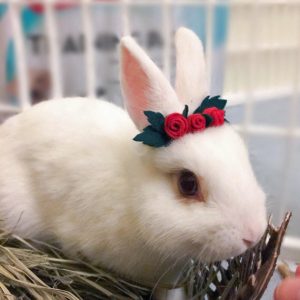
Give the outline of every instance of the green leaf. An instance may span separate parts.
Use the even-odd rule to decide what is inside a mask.
[[[224,99],[220,99],[220,95],[216,95],[218,96],[211,97],[211,98],[208,96],[204,99],[200,105],[194,112],[195,113],[201,113],[207,108],[213,107],[217,107],[218,109],[222,109],[222,111],[225,107],[226,106],[227,100]]]
[[[143,132],[134,137],[134,141],[142,142],[143,144],[148,145],[154,147],[159,147],[166,146],[170,141],[170,140],[166,135],[165,133],[162,133],[155,130],[152,126],[149,126],[145,128]]]
[[[164,132],[164,123],[165,119],[163,115],[162,114],[158,112],[148,111],[144,111],[144,113],[147,117],[148,121],[152,126],[155,129],[160,132]]]
[[[182,115],[186,118],[188,117],[188,109],[189,111],[188,106],[189,105],[185,105]]]
[[[213,120],[214,119],[210,118],[212,117],[206,114],[203,114],[204,117],[206,121],[206,127],[210,127],[209,126]]]
[[[228,100],[220,99],[215,99],[211,100],[211,102],[212,105],[211,106],[217,107],[219,109],[223,110],[225,108],[227,101]]]
[[[201,113],[205,108],[209,107],[210,97],[209,96],[205,97],[205,98],[200,105],[194,112],[194,114],[197,113]]]

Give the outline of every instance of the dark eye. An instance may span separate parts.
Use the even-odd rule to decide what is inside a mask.
[[[198,180],[195,174],[192,172],[188,170],[183,170],[179,173],[178,180],[178,188],[180,192],[183,196],[197,196],[198,194],[199,187]]]

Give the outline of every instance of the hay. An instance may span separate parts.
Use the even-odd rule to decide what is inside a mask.
[[[57,247],[33,240],[25,240],[15,235],[0,232],[0,299],[6,300],[19,299],[42,299],[73,300],[86,299],[90,300],[97,299],[149,299],[153,293],[149,287],[131,282],[84,262],[67,259]],[[180,285],[184,288],[188,299],[243,299],[259,299],[266,287],[274,270],[284,234],[291,215],[287,214],[280,228],[275,229],[270,223],[260,243],[254,248],[248,251],[244,255],[231,259],[226,262],[220,262],[210,265],[205,265],[191,260],[190,264]]]

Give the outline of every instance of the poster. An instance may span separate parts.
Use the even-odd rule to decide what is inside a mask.
[[[96,83],[95,93],[98,98],[103,98],[122,106],[122,100],[119,82],[119,72],[118,43],[123,34],[122,13],[122,5],[113,3],[96,3],[91,6],[91,20],[93,31],[93,39]],[[64,97],[86,96],[86,92],[85,37],[83,29],[81,7],[77,5],[63,5],[57,4],[54,8],[60,58],[60,67],[63,93]],[[51,98],[52,79],[49,63],[49,51],[45,18],[44,5],[34,4],[22,7],[20,15],[24,38],[29,89],[32,104]],[[153,4],[148,5],[142,4],[131,4],[128,10],[131,33],[159,67],[163,68],[164,30],[164,10],[161,4]],[[17,70],[17,62],[15,44],[11,23],[11,15],[10,8],[5,4],[0,4],[0,87],[0,104],[19,106],[18,84],[20,79]],[[207,40],[206,34],[207,18],[207,7],[202,4],[175,4],[170,6],[168,13],[170,33],[172,42],[171,49],[170,65],[171,81],[174,82],[175,63],[174,45],[172,40],[177,27],[185,26],[195,31],[205,45]],[[224,58],[224,50],[226,39],[228,16],[228,8],[225,4],[214,6],[213,13],[211,80],[211,88],[214,94],[222,93]]]

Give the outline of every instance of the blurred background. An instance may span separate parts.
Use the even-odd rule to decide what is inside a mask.
[[[211,91],[211,95],[220,94],[230,101],[226,117],[240,131],[249,147],[252,162],[259,180],[268,195],[268,210],[276,224],[280,222],[285,211],[292,210],[293,216],[287,236],[284,241],[283,257],[300,262],[300,0],[212,0],[202,1],[198,0],[157,1],[153,0],[93,1],[34,1],[0,0],[0,122],[38,102],[54,97],[83,96],[103,98],[123,106],[119,83],[118,41],[123,34],[131,34],[141,44],[170,80],[174,82],[175,61],[173,42],[174,33],[179,26],[185,26],[195,31],[204,43]]]

